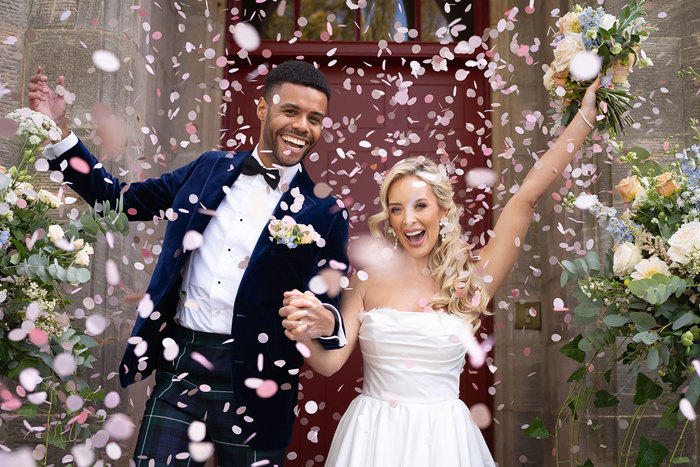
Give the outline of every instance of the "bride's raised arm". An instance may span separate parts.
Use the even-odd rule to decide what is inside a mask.
[[[350,279],[350,284],[343,292],[340,304],[340,310],[344,324],[347,343],[344,347],[327,352],[317,340],[301,339],[296,337],[306,329],[303,325],[291,330],[286,327],[285,335],[290,339],[306,345],[311,355],[305,356],[306,362],[316,371],[325,376],[330,376],[341,369],[352,353],[357,343],[360,323],[359,318],[363,306],[364,290],[362,282],[354,274]],[[304,318],[305,309],[308,305],[309,296],[299,294],[295,296],[287,296],[284,301],[284,306],[300,309],[287,317],[285,321],[293,322]],[[313,298],[316,302],[320,306],[320,302]]]
[[[580,111],[551,148],[536,162],[517,191],[505,206],[493,230],[494,235],[482,249],[476,264],[485,279],[488,295],[492,297],[503,282],[515,263],[539,199],[571,161],[592,128],[589,124],[595,125],[597,115],[596,102],[596,92],[600,87],[600,77],[588,89],[583,99]]]

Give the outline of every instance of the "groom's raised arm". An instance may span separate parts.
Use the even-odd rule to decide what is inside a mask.
[[[50,169],[62,172],[64,180],[70,182],[71,186],[88,204],[93,205],[97,202],[109,201],[114,207],[122,194],[124,198],[124,212],[130,220],[150,220],[164,210],[172,206],[175,195],[194,169],[197,160],[171,173],[165,174],[158,178],[130,184],[121,181],[106,170],[67,126],[65,116],[67,106],[63,96],[56,95],[47,84],[48,79],[39,69],[30,79],[29,88],[29,103],[31,109],[44,114],[56,121],[62,131],[62,139],[46,147],[43,154],[49,161]],[[57,81],[57,86],[65,86],[62,75]]]
[[[160,177],[130,184],[122,181],[110,174],[97,160],[74,134],[70,133],[68,137],[56,144],[47,146],[43,153],[49,161],[49,167],[53,170],[61,171],[65,180],[71,183],[71,188],[83,198],[88,204],[93,205],[97,202],[108,201],[114,207],[122,194],[124,201],[124,212],[130,220],[152,220],[154,216],[162,215],[161,211],[170,208],[177,193],[191,174],[199,159],[192,162],[172,172],[161,175]],[[62,146],[70,146],[64,152]]]

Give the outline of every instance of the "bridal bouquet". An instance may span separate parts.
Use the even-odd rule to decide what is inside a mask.
[[[628,112],[632,108],[630,102],[633,98],[627,77],[634,67],[651,66],[652,62],[641,48],[642,44],[655,29],[643,18],[644,0],[632,0],[619,17],[608,14],[601,8],[594,9],[590,7],[583,8],[579,5],[558,20],[557,24],[559,29],[552,44],[554,48],[554,59],[544,75],[543,82],[556,105],[555,128],[568,125],[577,113],[580,101],[588,87],[601,70],[603,87],[597,92],[599,108],[603,117],[598,126],[613,135],[624,133],[624,125],[631,125],[633,121]]]
[[[60,132],[55,123],[43,114],[24,108],[10,113],[2,123],[2,128],[12,130],[21,147],[16,162],[7,169],[0,166],[0,375],[9,388],[0,387],[2,395],[1,409],[22,415],[31,432],[44,433],[46,442],[65,449],[66,444],[96,431],[88,420],[97,418],[93,402],[105,398],[104,390],[93,391],[79,375],[80,368],[91,368],[95,358],[90,351],[98,343],[81,328],[75,327],[67,309],[70,302],[66,295],[90,280],[90,262],[96,233],[107,228],[124,233],[129,232],[125,214],[105,206],[100,217],[93,210],[67,222],[59,222],[52,213],[63,205],[61,190],[57,195],[45,189],[37,189],[39,173],[49,171],[48,161],[41,157],[42,144],[47,138],[60,139]],[[95,316],[87,319],[93,335],[101,332],[107,324],[106,318]],[[41,415],[40,427],[32,427],[27,421]],[[46,451],[46,447],[35,458],[40,459]]]
[[[610,383],[612,366],[619,362],[628,368],[627,384],[635,386],[633,403],[638,406],[627,433],[635,432],[645,412],[659,405],[666,409],[657,426],[673,431],[679,420],[688,422],[696,419],[695,406],[700,395],[700,214],[700,145],[682,150],[666,141],[666,155],[675,157],[673,163],[663,166],[653,160],[647,150],[635,147],[625,153],[619,146],[622,161],[631,165],[633,174],[615,186],[627,207],[619,217],[614,208],[603,205],[595,196],[584,195],[568,202],[593,213],[615,240],[615,245],[607,254],[603,268],[596,252],[590,252],[583,258],[562,262],[561,284],[577,283],[574,295],[578,302],[574,319],[575,323],[596,326],[584,335],[580,334],[561,348],[560,352],[582,364],[568,379],[574,385],[558,416],[555,437],[565,421],[571,422],[572,443],[579,444],[573,435],[575,426],[587,423],[590,416],[586,412],[591,399],[595,408],[611,407],[619,403],[618,395],[624,388],[614,388],[612,392],[601,388]],[[636,465],[658,465],[671,452],[657,440],[650,441],[641,435]],[[619,464],[627,463],[632,452],[633,434],[624,438]],[[682,457],[682,433],[671,455],[670,463],[688,463],[688,457]],[[549,434],[539,419],[527,429],[532,437],[545,437]],[[700,144],[700,123],[693,119],[690,124],[697,134],[695,140]]]

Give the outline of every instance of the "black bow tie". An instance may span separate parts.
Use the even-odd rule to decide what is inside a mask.
[[[251,155],[244,159],[242,167],[242,174],[249,176],[253,176],[258,174],[262,175],[265,181],[273,190],[278,187],[280,180],[280,172],[276,169],[268,169],[259,164],[257,160]]]

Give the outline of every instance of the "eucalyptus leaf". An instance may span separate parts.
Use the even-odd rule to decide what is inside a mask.
[[[654,348],[651,348],[647,353],[647,366],[650,370],[654,370],[658,367],[659,359],[659,354],[658,349]]]
[[[648,331],[658,326],[657,325],[656,320],[650,314],[642,312],[630,312],[629,315],[630,318],[634,323],[637,329],[641,331]]]
[[[679,329],[683,327],[692,322],[695,322],[695,315],[691,312],[685,313],[678,317],[673,323],[672,328],[674,331]]]
[[[91,273],[90,275],[90,270],[86,268],[81,268],[77,269],[76,277],[78,282],[81,283],[85,283],[89,281],[90,279]]]
[[[655,343],[659,338],[658,334],[653,333],[646,331],[637,333],[633,337],[633,342],[643,342],[648,345]]]
[[[607,315],[603,317],[603,322],[607,325],[613,327],[618,327],[623,325],[629,322],[631,320],[627,316],[614,314],[610,314],[612,315]]]
[[[589,301],[585,302],[579,304],[574,310],[576,314],[580,316],[587,317],[597,316],[600,312],[601,306],[595,303]]]

